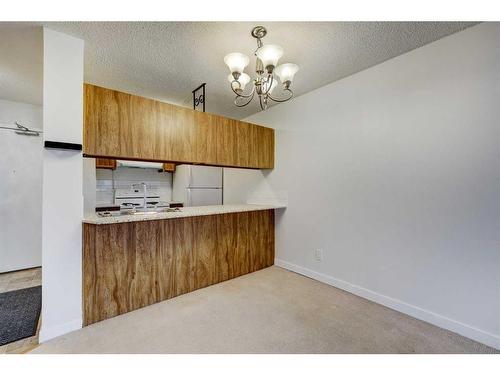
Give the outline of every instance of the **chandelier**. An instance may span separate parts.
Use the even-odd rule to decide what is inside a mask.
[[[249,104],[257,93],[261,109],[264,110],[268,107],[269,100],[276,102],[284,102],[289,100],[293,97],[293,93],[290,87],[294,77],[299,68],[296,64],[287,63],[277,66],[278,60],[283,56],[283,49],[277,45],[263,45],[262,38],[267,34],[267,30],[262,26],[257,26],[252,29],[251,35],[257,39],[257,48],[254,53],[256,57],[256,67],[255,71],[256,75],[253,81],[252,89],[247,93],[244,92],[245,87],[251,80],[250,76],[244,72],[245,67],[249,64],[249,59],[246,55],[237,52],[228,54],[224,58],[224,62],[228,66],[231,73],[228,77],[232,90],[236,95],[234,103],[237,107],[243,107]],[[283,93],[276,97],[272,95],[278,83],[278,76],[281,83]]]

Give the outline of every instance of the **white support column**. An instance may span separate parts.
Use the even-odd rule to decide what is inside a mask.
[[[82,327],[82,239],[83,193],[82,182],[83,164],[81,152],[44,149],[43,156],[42,248],[42,325],[40,335],[41,342]],[[44,140],[75,143],[82,144],[83,112],[83,63],[84,41],[76,38],[44,28],[43,109]]]

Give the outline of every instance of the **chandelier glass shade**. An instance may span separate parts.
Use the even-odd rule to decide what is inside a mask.
[[[249,58],[243,54],[241,53],[231,53],[227,55],[226,55],[224,59],[224,61],[228,66],[232,72],[242,73],[244,69],[249,63]]]
[[[283,50],[280,46],[276,45],[264,45],[257,49],[255,53],[258,59],[260,59],[263,65],[268,72],[274,68],[283,54]]]
[[[248,105],[257,94],[261,109],[265,110],[268,106],[270,100],[276,102],[284,102],[289,100],[293,97],[293,93],[290,87],[299,68],[296,64],[286,63],[278,66],[278,62],[283,55],[283,49],[277,45],[263,45],[262,38],[267,34],[267,30],[261,26],[257,26],[252,31],[252,36],[257,39],[257,48],[254,53],[256,60],[255,76],[253,80],[243,70],[249,65],[249,59],[246,55],[237,52],[226,55],[224,61],[228,67],[231,73],[228,77],[232,91],[236,96],[234,102],[235,106],[242,107]],[[271,96],[280,81],[282,92],[277,96]],[[245,93],[245,88],[252,81],[251,89]]]

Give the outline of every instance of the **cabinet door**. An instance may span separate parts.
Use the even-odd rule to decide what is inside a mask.
[[[202,164],[217,164],[217,129],[218,131],[217,122],[218,116],[208,113],[197,111],[194,116],[195,128],[195,162]]]
[[[188,108],[172,106],[172,113],[171,122],[169,125],[171,128],[170,147],[171,145],[171,156],[168,160],[183,162],[193,162],[195,158],[195,134],[194,111]],[[162,103],[163,106],[166,103]]]
[[[173,131],[172,120],[172,111],[173,107],[169,105],[164,105],[164,103],[160,103],[158,102],[156,106],[157,116],[157,127],[155,147],[154,152],[155,160],[173,160],[172,145],[172,135]]]
[[[237,147],[236,143],[237,131],[237,121],[219,116],[217,116],[217,164],[224,166],[237,166]]]
[[[120,157],[140,159],[153,159],[153,147],[156,137],[156,113],[155,102],[147,99],[91,85],[84,85],[85,99],[84,122],[84,153],[95,156],[101,156]]]
[[[240,121],[220,117],[218,124],[218,137],[217,162],[219,165],[232,166],[246,168],[259,168],[258,148],[259,134],[255,125]]]
[[[232,166],[246,168],[273,168],[274,164],[274,130],[241,121],[221,118],[218,128],[218,145],[217,162],[219,165]]]
[[[120,155],[130,155],[129,157],[141,160],[150,160],[154,158],[155,141],[157,140],[156,131],[158,127],[157,108],[157,102],[141,97],[118,93],[119,102],[118,102],[120,118],[119,124],[120,150]]]
[[[150,135],[155,137],[154,148],[154,160],[165,160],[179,162],[192,162],[194,157],[194,148],[195,140],[194,115],[193,111],[187,108],[171,105],[167,103],[155,102],[156,111],[155,133]]]
[[[241,167],[250,167],[250,155],[251,151],[250,147],[252,143],[250,137],[250,126],[246,123],[239,121],[235,121],[236,129],[236,157],[235,155],[236,162],[236,166]]]
[[[84,151],[87,155],[120,157],[141,160],[152,160],[190,162],[194,162],[194,112],[190,109],[156,101],[91,85],[85,85],[84,138]]]
[[[245,134],[246,139],[243,141],[241,141],[247,150],[247,158],[246,162],[244,166],[248,168],[259,168],[259,127],[253,124],[242,122],[247,130]]]
[[[84,152],[89,155],[98,156],[120,156],[120,140],[119,125],[120,121],[119,106],[119,93],[102,88],[90,85],[84,85],[85,108],[84,113],[84,125],[83,142]]]
[[[256,142],[258,145],[258,168],[265,169],[270,169],[274,168],[274,129],[269,128],[256,125]]]

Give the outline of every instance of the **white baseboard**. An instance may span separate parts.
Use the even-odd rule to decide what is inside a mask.
[[[39,339],[40,343],[44,342],[56,337],[82,328],[82,319],[71,321],[66,323],[55,326],[49,327],[44,327],[42,322],[42,326],[40,330]]]
[[[313,270],[279,259],[275,259],[275,265],[303,275],[359,296],[429,323],[456,333],[489,346],[500,349],[500,336],[479,329],[446,317],[390,297],[375,292],[370,290]]]

